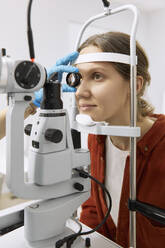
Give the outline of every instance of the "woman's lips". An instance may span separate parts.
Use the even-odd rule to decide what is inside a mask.
[[[84,104],[83,105],[79,105],[79,110],[84,111],[91,110],[96,107],[96,105]]]

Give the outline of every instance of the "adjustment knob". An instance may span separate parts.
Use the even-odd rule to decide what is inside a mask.
[[[63,132],[62,134],[61,130],[55,129],[47,129],[45,133],[45,139],[49,141],[54,143],[58,143],[61,142],[61,141],[63,137]]]
[[[40,80],[41,76],[40,70],[39,70],[38,66],[34,63],[30,61],[23,61],[18,64],[15,70],[15,79],[17,83],[21,88],[26,89],[31,89],[35,87],[36,87]]]
[[[30,136],[31,135],[32,125],[33,124],[29,124],[25,126],[24,131],[26,135]]]
[[[74,183],[73,187],[77,190],[81,192],[82,191],[84,190],[84,186],[81,184],[77,182],[75,183]]]

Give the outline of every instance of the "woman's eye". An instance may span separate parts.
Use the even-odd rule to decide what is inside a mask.
[[[94,73],[93,76],[94,80],[98,81],[103,79],[103,75],[100,73]]]

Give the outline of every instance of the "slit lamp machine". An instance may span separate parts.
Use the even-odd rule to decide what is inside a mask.
[[[61,85],[58,81],[56,73],[48,79],[45,68],[36,62],[28,61],[12,61],[10,57],[6,56],[5,52],[2,48],[0,58],[0,93],[7,93],[9,101],[6,124],[7,158],[6,156],[7,174],[6,173],[8,187],[15,196],[26,199],[35,200],[35,202],[20,210],[0,216],[0,231],[6,233],[24,225],[24,246],[17,247],[40,248],[65,247],[66,242],[68,247],[87,247],[82,239],[74,240],[80,235],[70,236],[74,234],[66,226],[66,222],[81,204],[89,198],[90,194],[90,179],[85,173],[89,171],[90,160],[89,151],[82,148],[74,142],[73,136],[79,134],[78,132],[84,132],[96,134],[122,136],[130,137],[131,148],[130,155],[130,248],[136,248],[136,212],[140,207],[144,209],[143,203],[138,209],[138,201],[136,201],[136,138],[140,136],[140,130],[136,125],[136,65],[138,62],[136,55],[136,34],[138,19],[138,11],[136,7],[132,5],[124,5],[113,9],[104,1],[104,12],[96,16],[90,18],[83,26],[78,36],[75,46],[75,50],[77,50],[81,42],[82,37],[87,27],[95,21],[125,11],[132,11],[133,15],[133,19],[130,43],[130,55],[107,53],[103,53],[80,55],[75,63],[81,63],[99,61],[105,61],[125,63],[130,64],[131,72],[130,78],[131,96],[131,119],[130,126],[110,126],[100,122],[95,122],[88,116],[78,115],[74,93],[73,96],[73,101],[71,121],[71,127],[67,110],[63,108],[61,97]],[[34,91],[38,90],[43,87],[44,92],[41,107],[34,119],[33,124],[25,126],[25,133],[29,136],[31,146],[29,152],[28,179],[25,178],[24,163],[24,112],[29,103],[34,99]],[[154,211],[150,209],[145,216],[152,216]],[[108,247],[120,247],[113,243]],[[165,218],[161,212],[162,219]],[[71,238],[65,239],[69,235]],[[12,247],[6,245],[5,248]]]

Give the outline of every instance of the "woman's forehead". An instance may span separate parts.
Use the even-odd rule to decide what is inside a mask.
[[[106,72],[110,72],[111,70],[115,70],[114,69],[111,63],[109,62],[89,62],[87,63],[81,63],[76,65],[76,66],[82,74],[83,73],[87,73],[95,71]]]
[[[84,48],[80,51],[80,54],[84,54],[91,53],[103,52],[101,49],[95,46],[88,46]]]

